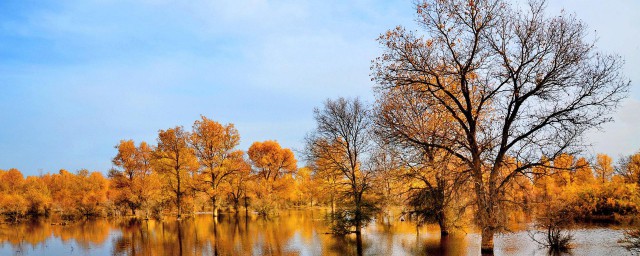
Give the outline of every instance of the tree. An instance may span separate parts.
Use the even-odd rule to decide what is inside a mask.
[[[261,187],[256,188],[258,196],[262,201],[259,211],[263,214],[267,214],[279,206],[275,200],[281,198],[274,198],[274,193],[278,193],[278,197],[282,197],[291,184],[288,182],[281,182],[281,179],[286,177],[285,175],[294,173],[297,168],[297,162],[292,151],[287,148],[283,148],[275,141],[265,141],[263,142],[254,142],[250,147],[248,151],[249,158],[257,170],[257,178]]]
[[[118,152],[112,161],[114,165],[121,168],[121,170],[113,169],[109,171],[108,175],[111,181],[111,186],[114,191],[112,192],[115,204],[120,205],[126,205],[134,216],[137,209],[144,208],[147,216],[151,205],[151,201],[155,200],[158,196],[159,190],[159,182],[156,176],[152,171],[151,163],[153,150],[146,142],[141,142],[137,148],[133,140],[121,140],[116,147]]]
[[[614,171],[614,169],[612,165],[612,158],[609,156],[605,154],[597,154],[596,161],[596,165],[595,169],[597,173],[597,177],[599,178],[603,185],[610,179]]]
[[[244,159],[240,162],[237,162],[236,171],[231,174],[229,179],[226,179],[228,183],[229,189],[228,193],[228,197],[232,203],[236,214],[239,212],[239,206],[242,202],[243,198],[247,203],[246,199],[248,196],[248,186],[251,179],[251,167]],[[244,209],[247,211],[249,209]]]
[[[618,166],[616,172],[620,175],[624,177],[627,182],[640,184],[640,152],[636,152],[636,153],[628,156],[622,157],[619,161]]]
[[[244,152],[234,149],[239,144],[240,138],[239,133],[232,123],[224,126],[201,115],[201,120],[196,120],[193,126],[193,131],[190,137],[190,142],[194,149],[201,167],[200,173],[202,178],[200,181],[205,185],[202,189],[208,195],[212,203],[213,216],[218,216],[219,202],[219,196],[225,194],[219,188],[222,183],[242,167]]]
[[[531,2],[527,11],[522,11],[502,0],[466,1],[458,0],[430,0],[417,3],[418,22],[424,32],[423,36],[398,26],[378,38],[386,51],[373,62],[373,78],[377,83],[378,94],[396,87],[417,87],[412,90],[435,104],[433,108],[445,110],[447,127],[464,135],[451,141],[444,135],[436,135],[444,139],[434,141],[432,146],[446,151],[463,163],[470,172],[474,188],[477,223],[481,229],[481,252],[493,252],[493,235],[500,227],[498,220],[502,201],[502,193],[512,180],[529,172],[533,167],[542,165],[541,155],[553,159],[562,152],[575,153],[581,149],[584,132],[611,120],[611,113],[626,95],[630,82],[621,75],[622,62],[620,57],[596,52],[593,43],[587,42],[587,27],[569,14],[550,18],[544,15],[545,2]],[[517,167],[503,170],[507,158],[513,159]]]
[[[189,147],[188,141],[190,134],[180,126],[177,127],[159,131],[157,141],[158,143],[153,155],[156,162],[158,172],[164,176],[163,180],[166,187],[174,196],[176,206],[178,211],[177,216],[180,220],[182,213],[182,202],[183,196],[187,194],[192,177],[193,172],[198,169],[198,163],[193,148]]]
[[[371,132],[372,122],[370,112],[359,99],[348,100],[343,98],[335,100],[327,99],[322,109],[314,108],[314,115],[317,125],[316,129],[306,138],[306,152],[310,160],[321,161],[328,169],[338,170],[341,174],[348,187],[347,197],[351,204],[351,212],[346,213],[347,217],[352,214],[352,224],[356,228],[355,233],[360,234],[362,226],[368,221],[367,211],[372,209],[371,205],[363,200],[363,196],[371,187],[371,181],[373,177],[373,172],[364,168],[367,164],[366,159],[371,149]]]
[[[28,176],[25,181],[24,186],[24,190],[23,194],[29,205],[29,213],[32,215],[39,215],[43,214],[47,215],[50,209],[51,201],[51,194],[45,182],[41,177],[33,176]]]
[[[589,185],[593,184],[594,180],[593,172],[591,168],[591,166],[585,158],[579,158],[576,163],[576,169],[575,176],[576,183],[578,186]]]
[[[0,170],[0,212],[7,216],[8,219],[15,222],[27,212],[28,208],[28,203],[24,196],[20,193],[25,182],[23,175],[19,170],[13,168],[5,172],[5,171]]]
[[[336,194],[341,190],[345,183],[344,181],[344,177],[341,171],[333,167],[327,159],[332,159],[335,157],[325,156],[320,157],[316,157],[315,161],[309,161],[313,163],[312,164],[314,172],[314,180],[320,184],[320,189],[323,193],[326,199],[328,197],[332,215],[336,214],[335,213],[336,201]]]
[[[101,213],[107,200],[108,184],[108,180],[98,171],[90,172],[85,169],[80,169],[73,178],[74,181],[72,190],[75,198],[73,205],[80,215],[87,216],[97,216],[102,215]]]
[[[282,148],[276,141],[265,141],[263,142],[254,142],[249,149],[248,152],[249,157],[258,170],[257,174],[266,181],[275,180],[287,173],[291,173],[295,171],[297,162],[291,150],[286,148]]]
[[[131,211],[131,215],[135,215],[135,210],[141,207],[141,203],[138,199],[137,193],[134,190],[134,179],[138,179],[137,174],[140,168],[137,151],[137,149],[133,140],[121,140],[119,144],[115,148],[119,151],[112,161],[115,166],[122,168],[121,170],[112,169],[108,174],[108,175],[112,182],[111,183],[112,188],[117,191],[117,195],[114,200],[116,204],[120,204],[127,205]]]

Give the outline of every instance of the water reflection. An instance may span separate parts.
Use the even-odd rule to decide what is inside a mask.
[[[15,225],[2,225],[0,229],[0,255],[274,255],[477,255],[479,251],[479,235],[475,233],[453,234],[442,239],[436,226],[416,227],[415,223],[409,221],[401,222],[372,223],[360,236],[353,235],[338,237],[328,234],[329,229],[321,211],[290,211],[282,214],[279,218],[268,220],[260,218],[240,216],[221,216],[218,220],[209,215],[201,215],[180,221],[172,220],[159,221],[131,220],[97,220],[77,222],[66,225],[51,225],[52,220],[41,220]],[[629,253],[616,242],[623,235],[621,230],[605,228],[582,228],[574,231],[575,241],[574,255],[618,255]],[[546,255],[546,251],[538,247],[524,231],[495,237],[496,253],[504,255]]]

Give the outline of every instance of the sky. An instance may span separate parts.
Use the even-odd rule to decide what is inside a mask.
[[[29,176],[64,169],[74,171],[82,168],[105,172],[112,167],[111,160],[116,153],[115,145],[122,139],[155,143],[157,131],[181,125],[188,129],[202,115],[222,123],[234,123],[241,136],[240,149],[246,150],[254,141],[276,140],[284,147],[302,150],[304,136],[315,127],[312,111],[328,98],[357,97],[369,102],[373,101],[370,63],[383,51],[375,39],[382,33],[398,25],[416,29],[412,0],[291,0],[223,0],[219,1],[127,0],[5,0],[0,2],[0,169],[17,168]],[[623,102],[612,123],[605,125],[602,130],[589,133],[588,140],[593,145],[587,152],[603,152],[613,156],[635,153],[640,147],[640,85],[640,15],[640,1],[622,0],[604,4],[595,0],[551,0],[548,4],[548,14],[557,14],[563,9],[584,21],[598,38],[597,45],[602,52],[619,54],[626,60],[625,75],[633,81],[630,97]]]

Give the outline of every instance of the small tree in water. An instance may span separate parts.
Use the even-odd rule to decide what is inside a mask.
[[[555,210],[553,211],[548,211],[542,216],[538,217],[534,226],[536,231],[530,233],[531,238],[536,242],[549,249],[549,253],[554,255],[567,252],[571,249],[571,241],[573,240],[573,236],[569,230],[573,221],[569,211],[565,210]]]
[[[369,165],[366,162],[372,146],[371,133],[372,122],[370,116],[370,112],[359,99],[349,100],[340,98],[336,100],[326,100],[323,109],[315,109],[314,114],[317,124],[316,130],[307,136],[306,155],[311,162],[322,163],[328,168],[339,171],[343,198],[346,203],[342,205],[347,208],[342,211],[337,211],[337,225],[355,227],[355,233],[360,233],[362,227],[367,223],[374,208],[366,199],[367,192],[370,190],[374,172],[364,167]],[[336,230],[346,230],[346,227],[336,227]]]

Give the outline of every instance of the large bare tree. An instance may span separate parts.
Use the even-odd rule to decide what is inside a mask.
[[[545,2],[531,2],[525,11],[502,0],[430,0],[417,3],[417,19],[422,32],[408,31],[401,27],[390,30],[378,39],[386,51],[372,63],[373,78],[377,83],[378,93],[383,94],[395,87],[412,87],[412,91],[433,102],[434,108],[445,110],[447,126],[453,132],[461,132],[462,136],[450,137],[445,133],[428,145],[447,151],[465,165],[471,175],[475,194],[477,223],[482,230],[481,251],[493,252],[493,237],[500,227],[498,219],[503,199],[501,193],[515,177],[526,174],[533,167],[542,165],[541,156],[554,158],[562,152],[577,153],[584,144],[582,139],[585,132],[611,120],[611,113],[627,94],[629,82],[621,73],[621,57],[598,52],[588,34],[586,26],[572,15],[545,16]],[[516,166],[504,167],[511,158]]]
[[[326,100],[323,109],[314,109],[314,117],[317,123],[317,128],[307,138],[306,154],[310,160],[323,163],[325,168],[339,171],[345,183],[345,187],[348,187],[347,198],[352,205],[354,225],[356,229],[356,233],[360,234],[362,225],[366,222],[366,207],[363,197],[364,193],[371,188],[372,171],[365,168],[371,147],[371,131],[372,123],[370,112],[362,102],[358,99],[349,100],[344,98],[340,98],[336,100]]]

